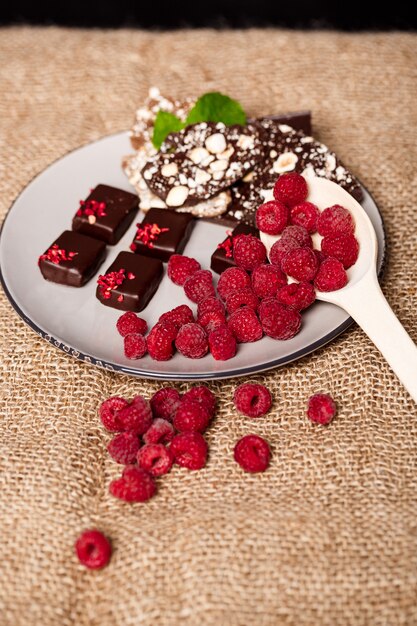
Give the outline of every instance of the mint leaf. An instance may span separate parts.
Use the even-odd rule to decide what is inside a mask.
[[[157,114],[154,125],[152,140],[153,145],[159,150],[166,137],[172,132],[179,132],[185,125],[178,117],[171,113],[163,111],[159,111]]]
[[[246,125],[246,116],[240,104],[236,101],[225,95],[218,92],[209,92],[200,97],[189,113],[186,120],[186,125],[198,123],[203,121],[222,122],[227,126],[237,124],[242,125]]]

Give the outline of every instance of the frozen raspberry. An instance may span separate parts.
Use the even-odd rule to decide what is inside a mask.
[[[132,402],[127,406],[119,411],[117,416],[123,427],[123,431],[131,431],[141,435],[147,431],[152,422],[152,411],[149,402],[141,396],[136,396]]]
[[[206,332],[198,323],[190,323],[181,327],[178,333],[175,343],[176,347],[180,353],[184,355],[185,357],[194,359],[201,358],[208,352],[208,341]]]
[[[122,337],[131,334],[138,334],[145,335],[148,329],[148,326],[146,321],[139,317],[133,312],[128,311],[121,316],[118,320],[116,326],[118,331]]]
[[[330,424],[336,413],[336,404],[330,395],[326,394],[315,394],[309,398],[307,412],[309,419],[314,422],[324,425]]]
[[[230,293],[242,288],[250,287],[251,283],[250,278],[246,271],[241,268],[235,267],[229,267],[220,276],[217,287],[217,290],[221,298],[225,301]]]
[[[175,431],[173,426],[168,420],[160,418],[156,418],[150,427],[147,431],[143,436],[143,441],[148,444],[155,443],[160,443],[165,445],[169,443],[175,435]]]
[[[112,481],[109,486],[110,493],[115,497],[128,502],[142,502],[146,501],[154,496],[156,492],[156,486],[152,476],[142,468],[135,465],[129,465],[124,468],[121,477]]]
[[[234,240],[233,254],[236,265],[248,271],[252,271],[259,265],[263,264],[266,260],[266,248],[259,238],[249,234],[247,235],[238,235]]]
[[[106,566],[110,561],[112,550],[110,542],[101,532],[95,529],[90,529],[83,532],[78,538],[75,544],[75,550],[80,563],[90,569],[100,569]]]
[[[194,317],[193,313],[191,309],[188,305],[181,305],[161,315],[158,321],[163,323],[168,322],[172,323],[179,329],[183,324],[194,322]]]
[[[256,212],[256,227],[262,232],[272,235],[280,234],[287,225],[289,217],[289,210],[282,202],[274,201],[270,201],[261,205]]]
[[[137,455],[138,466],[150,474],[150,475],[155,477],[163,475],[169,472],[173,464],[174,459],[171,450],[160,443],[150,443],[144,445],[139,451]]]
[[[272,398],[268,389],[264,385],[253,383],[244,383],[236,388],[233,399],[235,406],[239,412],[249,417],[255,418],[263,416],[270,410],[272,403]]]
[[[118,418],[118,414],[121,409],[123,409],[129,405],[128,401],[120,397],[115,396],[109,398],[102,403],[99,410],[99,416],[106,430],[113,432],[118,432],[124,430],[123,425]]]
[[[340,260],[346,270],[355,263],[358,257],[359,251],[359,243],[353,235],[339,234],[340,235],[327,236],[322,239],[321,246],[321,251],[328,257],[333,257]]]
[[[305,201],[308,193],[307,182],[301,175],[295,172],[291,172],[280,175],[274,187],[273,193],[275,200],[281,202],[289,207],[292,207]]]
[[[316,289],[323,292],[327,292],[337,290],[342,288],[347,284],[348,280],[347,275],[342,263],[335,258],[329,257],[322,262],[316,275],[314,282]]]
[[[204,432],[210,423],[211,415],[208,407],[204,404],[195,400],[190,399],[188,400],[183,400],[178,408],[174,418],[174,426],[179,432],[190,431]]]
[[[213,392],[211,392],[209,388],[204,385],[199,385],[192,388],[183,395],[183,400],[186,401],[191,400],[199,402],[206,406],[208,410],[211,418],[214,414],[217,402],[216,397]]]
[[[285,228],[280,238],[284,240],[291,239],[295,239],[299,246],[300,247],[307,247],[312,248],[312,239],[307,229],[301,226],[297,225],[290,225]]]
[[[140,334],[129,334],[124,337],[124,353],[127,358],[132,359],[139,359],[143,357],[146,353],[147,349],[147,344],[146,340],[144,336]]]
[[[184,284],[184,290],[187,297],[193,302],[198,303],[209,296],[215,296],[215,292],[213,284],[213,278],[212,273],[208,270],[199,270],[187,279]]]
[[[168,262],[167,269],[168,276],[174,284],[183,286],[187,278],[197,271],[201,269],[201,265],[196,259],[187,257],[182,255],[175,254],[170,257]]]
[[[198,303],[197,310],[197,321],[200,322],[200,316],[203,316],[205,313],[213,311],[217,313],[225,314],[225,307],[222,301],[216,297],[210,296]],[[235,268],[229,268],[232,269],[237,269]]]
[[[107,449],[111,457],[118,463],[125,465],[131,464],[135,462],[137,453],[139,449],[140,445],[139,439],[137,434],[131,431],[127,431],[119,434],[114,437],[107,446]]]
[[[208,337],[210,351],[214,359],[217,360],[224,361],[234,357],[236,353],[237,345],[236,339],[228,327],[225,324],[224,326],[220,326],[211,332]]]
[[[282,238],[282,236],[279,240],[274,243],[270,250],[269,255],[270,261],[273,266],[281,269],[282,260],[286,255],[289,252],[294,249],[300,248],[300,244],[298,242],[295,238],[290,237]]]
[[[317,206],[312,203],[308,202],[304,202],[296,205],[291,208],[290,217],[291,224],[303,227],[310,233],[313,233],[317,231],[317,222],[320,212]]]
[[[198,323],[205,329],[206,333],[210,333],[217,328],[226,324],[226,319],[225,314],[218,311],[212,310],[213,311],[208,310],[205,313],[198,316]]]
[[[355,224],[352,216],[348,210],[339,205],[334,205],[327,208],[320,213],[317,224],[317,229],[320,235],[324,237],[339,234],[354,235]]]
[[[287,284],[287,278],[280,268],[274,265],[265,265],[267,264],[256,267],[251,276],[252,288],[255,294],[261,299],[268,297],[275,296],[278,290],[278,289]]]
[[[280,303],[300,311],[309,307],[315,300],[315,290],[312,284],[307,282],[302,282],[298,283],[293,283],[286,285],[278,290],[276,298]]]
[[[268,468],[270,460],[270,451],[269,444],[262,438],[256,435],[246,435],[237,442],[234,449],[234,457],[236,462],[247,472],[253,473],[262,472]]]
[[[200,433],[187,431],[189,432],[182,432],[175,436],[171,444],[170,449],[177,464],[190,470],[198,470],[204,467],[207,459],[208,447],[206,441]]]
[[[167,322],[158,322],[151,330],[147,338],[147,342],[148,352],[152,359],[159,361],[169,360],[174,355],[174,347],[173,343],[177,335],[178,331],[177,327],[171,322],[165,321]]]
[[[150,403],[154,418],[162,418],[166,420],[172,421],[181,400],[181,395],[174,387],[164,387],[157,391],[151,398]]]
[[[244,307],[236,310],[230,317],[227,325],[239,343],[254,342],[262,338],[263,333],[261,324],[255,312],[250,307]]]
[[[299,331],[301,324],[301,316],[299,312],[280,303],[277,300],[271,299],[262,302],[259,308],[259,314],[262,328],[266,335],[278,340],[286,340],[295,336]]]
[[[251,308],[256,311],[259,303],[258,297],[255,295],[254,291],[250,288],[246,288],[235,291],[229,294],[226,300],[226,307],[230,315],[231,314],[238,309],[244,306]]]
[[[318,270],[318,261],[316,256],[311,248],[296,248],[296,249],[289,251],[282,260],[281,266],[283,271],[288,275],[299,281],[312,281]]]

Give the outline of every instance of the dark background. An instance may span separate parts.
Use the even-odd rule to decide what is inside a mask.
[[[330,0],[196,0],[136,0],[97,0],[94,4],[84,0],[49,0],[38,2],[34,0],[3,0],[3,6],[0,10],[0,24],[37,24],[91,27],[136,27],[168,29],[186,27],[219,27],[280,26],[294,28],[336,28],[346,30],[394,30],[415,30],[417,25],[415,6],[413,0],[388,2],[383,0],[379,3],[369,2]]]

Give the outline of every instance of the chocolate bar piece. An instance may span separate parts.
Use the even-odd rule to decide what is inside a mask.
[[[137,224],[137,230],[133,241],[130,247],[133,252],[160,259],[166,263],[172,254],[181,254],[191,234],[195,221],[193,217],[188,213],[180,213],[169,209],[151,208],[147,213],[142,222]]]
[[[124,251],[119,253],[115,260],[104,275],[99,275],[96,296],[104,305],[121,310],[139,312],[145,308],[157,289],[162,278],[163,272],[163,263],[157,259]]]
[[[265,116],[258,118],[254,121],[262,122],[265,120],[272,120],[277,123],[283,125],[287,125],[295,130],[299,130],[303,131],[307,135],[311,135],[312,131],[311,115],[311,111],[300,111],[298,112],[292,112],[275,115],[271,115]]]
[[[227,269],[235,266],[233,255],[233,241],[236,236],[244,234],[251,234],[255,236],[259,236],[259,230],[242,222],[236,226],[232,232],[221,242],[211,256],[211,262],[210,267],[215,273],[220,274]]]
[[[85,200],[80,201],[80,207],[73,219],[72,230],[94,237],[112,245],[118,242],[132,222],[138,209],[139,198],[136,195],[117,188],[102,184],[99,184],[90,194]]]
[[[42,274],[45,279],[52,282],[75,287],[80,287],[86,283],[96,272],[104,260],[106,253],[106,247],[105,243],[96,239],[68,230],[63,232],[45,252],[39,258],[38,263]]]

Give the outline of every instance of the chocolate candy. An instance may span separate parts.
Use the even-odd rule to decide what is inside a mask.
[[[276,115],[272,115],[260,117],[255,121],[262,122],[265,120],[272,120],[277,123],[283,125],[287,125],[295,130],[299,130],[303,131],[306,135],[310,135],[312,131],[311,116],[311,111],[300,111],[298,112],[293,112]]]
[[[39,258],[39,265],[41,273],[46,280],[65,285],[76,287],[80,287],[86,283],[96,272],[104,260],[106,253],[106,247],[105,243],[96,239],[68,230],[62,233],[48,249]]]
[[[115,260],[104,275],[99,276],[96,297],[107,306],[122,310],[139,312],[145,308],[157,289],[163,274],[163,265],[160,260],[124,251],[119,253]]]
[[[73,230],[104,241],[109,244],[113,244],[117,243],[126,231],[133,220],[138,209],[138,197],[134,194],[106,185],[101,184],[91,191],[85,201],[80,201],[80,207],[73,219],[72,226]]]
[[[167,262],[172,254],[181,254],[191,234],[195,222],[193,217],[187,213],[181,213],[166,209],[151,208],[141,223],[137,224],[137,231],[131,246],[133,252],[160,259]]]
[[[233,255],[233,240],[237,235],[248,234],[259,236],[259,232],[256,228],[243,223],[236,226],[231,234],[219,244],[217,248],[213,253],[211,257],[211,262],[210,266],[212,270],[218,274],[220,274],[229,267],[235,266]]]

